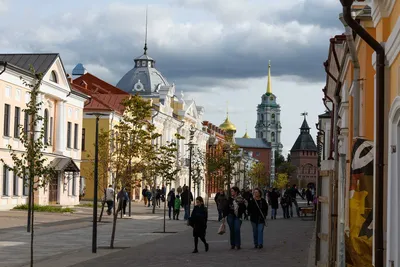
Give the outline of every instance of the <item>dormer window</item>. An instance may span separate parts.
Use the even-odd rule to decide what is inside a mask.
[[[140,67],[140,61],[137,61],[136,63],[136,67]]]
[[[146,61],[142,61],[142,67],[146,67]]]
[[[55,82],[53,83],[58,83],[57,75],[55,71],[52,71],[50,75],[50,81]]]

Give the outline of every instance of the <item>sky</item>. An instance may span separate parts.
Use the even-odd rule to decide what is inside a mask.
[[[218,125],[224,121],[228,106],[230,120],[237,126],[237,137],[243,136],[247,127],[249,136],[255,137],[256,110],[267,84],[268,61],[271,59],[272,89],[281,108],[283,155],[287,154],[296,140],[303,119],[300,113],[307,112],[312,136],[316,136],[315,124],[319,115],[325,111],[322,101],[324,82],[326,78],[322,63],[327,59],[330,38],[345,31],[338,18],[341,9],[340,0],[146,0],[79,0],[60,1],[41,0],[39,4],[34,1],[18,0],[0,0],[1,29],[0,52],[56,52],[60,54],[66,69],[69,74],[77,63],[82,63],[89,72],[110,83],[115,85],[123,75],[133,67],[133,59],[143,54],[146,6],[148,6],[148,54],[156,60],[156,67],[170,83],[175,83],[177,92],[183,91],[186,98],[195,100],[196,104],[205,108],[204,119]]]

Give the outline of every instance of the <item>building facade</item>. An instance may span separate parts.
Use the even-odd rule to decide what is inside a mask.
[[[29,116],[23,111],[30,100],[30,89],[22,81],[30,82],[34,80],[30,69],[31,65],[37,73],[43,73],[43,80],[37,101],[43,103],[38,114],[44,118],[41,125],[36,126],[37,131],[44,126],[44,141],[49,145],[43,153],[47,159],[47,164],[51,164],[57,172],[45,187],[39,189],[35,196],[34,203],[41,205],[59,205],[66,206],[79,204],[79,197],[82,187],[80,175],[82,120],[84,103],[88,96],[71,88],[59,54],[0,54],[0,61],[7,62],[5,70],[0,76],[0,100],[1,112],[0,125],[2,136],[0,140],[0,156],[9,166],[13,165],[7,146],[11,146],[16,152],[25,150],[20,140],[19,128],[21,124],[28,132]],[[1,192],[0,209],[10,209],[17,205],[27,203],[28,190],[21,177],[18,177],[2,165],[0,177],[0,188]]]
[[[269,62],[268,71],[268,77],[267,92],[261,96],[261,104],[258,105],[257,110],[257,120],[255,128],[256,132],[256,138],[266,139],[266,141],[270,143],[272,151],[271,156],[271,164],[270,162],[271,170],[271,185],[275,178],[275,150],[281,155],[283,146],[281,142],[281,131],[282,129],[280,121],[280,113],[281,109],[279,104],[277,102],[277,97],[272,93],[271,76],[271,65]]]

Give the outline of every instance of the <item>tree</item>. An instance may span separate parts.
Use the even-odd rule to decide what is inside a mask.
[[[278,173],[282,173],[287,174],[289,178],[290,178],[292,174],[293,174],[296,169],[296,167],[289,162],[285,162],[281,164],[277,170]]]
[[[281,189],[279,190],[285,189],[288,183],[288,174],[284,173],[278,173],[276,178],[273,184],[274,188]]]
[[[253,186],[261,187],[267,184],[267,174],[265,170],[265,165],[261,162],[257,162],[259,163],[254,163],[251,167],[250,171],[249,171],[248,175],[250,178],[251,182]]]
[[[285,159],[283,155],[278,152],[278,150],[275,150],[275,169],[277,170],[281,165],[282,164],[285,162]]]
[[[197,188],[197,194],[200,195],[200,184],[204,177],[204,170],[205,160],[204,153],[198,146],[194,151],[193,156],[192,173],[192,179],[194,184],[194,188],[198,187]]]
[[[124,112],[120,121],[115,127],[114,137],[112,141],[114,145],[114,149],[110,155],[111,168],[115,175],[114,186],[123,187],[130,187],[135,184],[139,173],[143,172],[146,160],[155,156],[155,149],[150,145],[151,141],[160,135],[154,132],[155,128],[153,124],[148,119],[151,115],[152,107],[150,102],[137,95],[133,95],[121,102],[124,107]],[[113,224],[110,247],[114,249],[114,243],[117,217],[118,213],[122,206],[122,199],[118,199],[118,204],[114,205],[113,214]]]
[[[33,77],[32,81],[26,81],[21,78],[23,81],[24,86],[30,89],[30,99],[24,112],[24,113],[29,115],[29,132],[25,132],[22,126],[19,126],[20,134],[20,141],[24,148],[22,152],[14,150],[11,145],[7,145],[13,162],[13,166],[8,165],[2,158],[1,160],[5,167],[12,171],[19,177],[23,177],[24,185],[29,187],[29,200],[28,219],[30,216],[30,230],[31,234],[30,253],[30,266],[33,266],[34,223],[34,195],[37,190],[46,186],[51,178],[55,175],[55,171],[42,152],[47,148],[46,142],[44,142],[45,127],[44,119],[40,114],[42,102],[37,102],[39,92],[43,77],[42,73],[36,73],[31,65],[31,73]]]

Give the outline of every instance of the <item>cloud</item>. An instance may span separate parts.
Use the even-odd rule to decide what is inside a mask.
[[[298,76],[311,81],[323,81],[322,63],[326,56],[326,47],[333,30],[321,21],[320,17],[336,17],[338,12],[329,10],[333,5],[333,1],[326,1],[322,4],[315,0],[279,1],[267,1],[262,6],[259,1],[191,0],[175,0],[166,6],[156,5],[151,6],[149,12],[149,54],[157,60],[157,67],[171,82],[186,80],[188,84],[193,80],[244,79],[261,77],[266,75],[268,60],[272,61],[274,76],[289,75]],[[71,7],[68,13],[53,14],[41,19],[37,27],[24,27],[18,22],[8,27],[2,26],[3,30],[11,37],[8,44],[19,44],[12,48],[6,46],[4,50],[60,52],[66,65],[73,65],[80,62],[86,65],[97,65],[108,69],[110,82],[114,84],[133,66],[133,58],[141,55],[143,45],[145,6],[116,2],[88,11]],[[196,13],[199,19],[195,21],[174,19]],[[290,14],[299,19],[283,19]],[[309,8],[299,9],[295,7],[305,6],[307,1]],[[33,14],[26,13],[26,21]],[[321,7],[322,13],[313,10]]]

